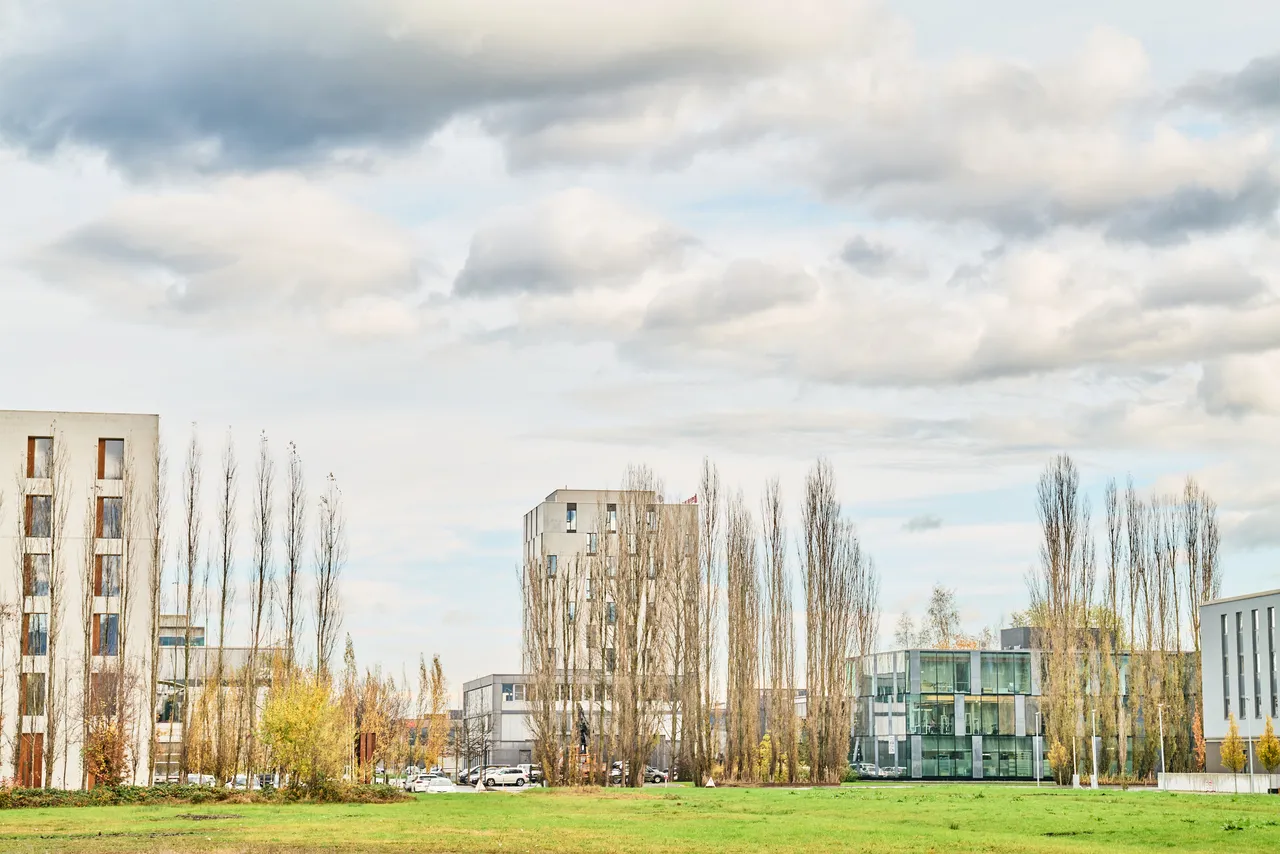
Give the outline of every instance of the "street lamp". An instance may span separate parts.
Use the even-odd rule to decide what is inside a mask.
[[[1042,772],[1041,751],[1040,747],[1041,743],[1041,713],[1037,710],[1036,715],[1035,755],[1036,781],[1037,788],[1040,787]]]
[[[1097,735],[1096,720],[1097,714],[1096,708],[1092,710],[1092,734],[1091,745],[1092,767],[1091,784],[1090,788],[1094,789],[1098,788],[1097,749]]]
[[[1161,774],[1167,773],[1167,769],[1165,761],[1165,744],[1163,728],[1163,713],[1164,703],[1158,704],[1160,734]]]
[[[1255,793],[1253,774],[1253,750],[1251,732],[1251,717],[1248,713],[1249,703],[1250,699],[1246,693],[1242,698],[1245,702],[1243,710],[1246,724],[1246,728],[1248,751],[1247,751],[1250,792],[1251,794]]]

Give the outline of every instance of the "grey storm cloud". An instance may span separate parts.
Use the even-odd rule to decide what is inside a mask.
[[[1280,53],[1253,59],[1237,72],[1202,74],[1179,90],[1176,101],[1194,105],[1214,111],[1235,113],[1273,115],[1280,110]]]
[[[27,151],[46,154],[68,144],[101,149],[128,172],[145,174],[169,168],[216,170],[273,167],[322,160],[336,151],[417,144],[459,113],[553,97],[575,97],[698,74],[733,74],[765,66],[814,42],[818,25],[778,26],[776,39],[764,22],[741,21],[727,32],[697,25],[727,4],[709,0],[681,16],[664,15],[667,3],[645,8],[630,28],[611,27],[606,8],[567,0],[524,10],[485,0],[423,4],[390,0],[306,4],[274,0],[248,5],[140,0],[116,6],[68,0],[34,7],[16,21],[0,54],[0,138]],[[568,21],[553,30],[536,24],[556,15]]]
[[[918,533],[937,529],[942,526],[942,520],[939,516],[931,514],[925,514],[910,518],[903,524],[903,530],[912,533]]]
[[[1246,223],[1263,224],[1273,219],[1280,199],[1280,184],[1268,173],[1253,174],[1245,185],[1234,191],[1225,191],[1195,186],[1182,187],[1168,195],[1133,204],[1117,212],[1111,218],[1105,234],[1111,239],[1157,244],[1164,244],[1184,241],[1194,234],[1220,232]]]

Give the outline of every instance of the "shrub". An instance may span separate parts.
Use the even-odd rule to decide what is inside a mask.
[[[332,783],[310,789],[301,787],[287,790],[267,789],[252,791],[173,784],[162,784],[150,787],[132,786],[100,786],[88,791],[70,791],[47,789],[0,788],[0,808],[109,806],[135,804],[262,803],[320,802],[327,803],[383,803],[410,799],[410,795],[391,785],[353,785],[345,783]]]
[[[852,783],[857,782],[861,777],[852,765],[846,765],[841,775],[841,783]]]

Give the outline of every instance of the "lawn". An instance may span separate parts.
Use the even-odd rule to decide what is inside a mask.
[[[819,790],[647,788],[642,792],[580,792],[541,790],[519,793],[423,795],[408,803],[365,805],[217,805],[24,809],[0,812],[0,852],[42,852],[343,852],[639,852],[898,851],[1070,852],[1075,851],[1280,851],[1280,796],[1175,795],[1148,791],[1078,791],[992,785],[925,785],[898,788],[866,786]]]

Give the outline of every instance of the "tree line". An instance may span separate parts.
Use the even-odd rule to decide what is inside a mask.
[[[793,557],[778,479],[767,482],[757,517],[739,490],[727,495],[716,466],[704,459],[695,505],[666,502],[662,480],[644,465],[628,468],[614,504],[601,504],[586,549],[566,556],[528,555],[520,575],[524,615],[523,648],[530,679],[527,701],[535,755],[550,784],[605,783],[614,761],[627,768],[626,783],[639,786],[642,770],[662,743],[671,767],[698,786],[718,777],[743,782],[837,781],[847,769],[851,704],[849,658],[874,650],[880,614],[878,574],[852,523],[843,514],[832,465],[820,459],[805,477]],[[805,636],[806,715],[797,715],[794,575],[799,573]]]

